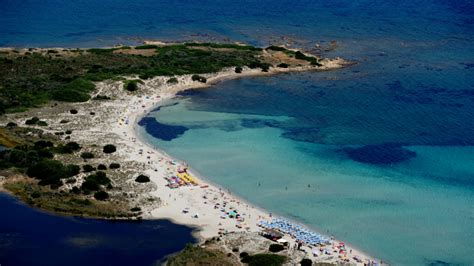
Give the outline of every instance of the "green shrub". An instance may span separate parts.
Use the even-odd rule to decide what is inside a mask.
[[[81,149],[81,146],[76,142],[69,142],[64,146],[67,148],[73,151],[77,151]],[[67,135],[67,132],[66,133]]]
[[[95,157],[93,153],[89,152],[85,152],[81,153],[81,158],[86,159],[91,159]]]
[[[114,153],[116,151],[116,147],[115,146],[111,144],[108,144],[103,147],[103,152],[107,154]]]
[[[239,66],[235,68],[235,73],[242,73],[243,69],[243,68]]]
[[[178,83],[178,79],[175,77],[173,77],[167,80],[168,85],[169,84],[177,84]]]
[[[277,65],[278,67],[283,68],[288,68],[289,66],[289,65],[285,63],[281,63]]]
[[[143,49],[156,49],[159,47],[156,45],[143,45],[139,46],[137,46],[134,48],[138,50]]]
[[[138,83],[140,83],[136,80],[128,80],[124,82],[124,89],[126,89],[128,91],[133,92],[137,90],[138,90]]]
[[[143,183],[150,182],[150,178],[148,176],[142,175],[140,175],[134,180],[139,183]]]
[[[109,198],[109,196],[107,192],[103,191],[99,191],[95,193],[94,194],[94,198],[101,201],[104,201]]]
[[[271,244],[269,247],[269,251],[272,252],[279,252],[283,250],[284,250],[284,246],[279,244]]]
[[[26,120],[25,123],[27,125],[34,125],[38,123],[40,121],[38,117],[33,117],[33,118]]]
[[[283,47],[279,46],[275,46],[274,45],[270,46],[264,49],[266,50],[281,51],[286,51],[287,49]]]
[[[286,257],[284,256],[273,254],[257,254],[255,255],[249,256],[242,258],[242,262],[246,263],[250,266],[259,266],[263,265],[268,266],[278,266],[282,265],[286,261]]]
[[[65,124],[69,123],[69,120],[64,120],[64,119],[60,121],[60,124]]]
[[[108,100],[112,99],[108,96],[102,95],[98,95],[93,98],[95,100]]]
[[[17,127],[17,124],[13,122],[8,122],[6,126],[6,127],[10,128]]]
[[[97,167],[98,170],[107,170],[107,169],[106,165],[102,164],[99,164]]]
[[[39,140],[34,143],[34,148],[36,149],[40,149],[49,148],[54,146],[54,144],[50,141]]]
[[[81,187],[82,191],[98,191],[102,185],[105,186],[110,184],[110,180],[103,171],[99,171],[94,174],[87,176]]]
[[[79,112],[75,109],[71,109],[70,112],[72,114],[76,114]]]
[[[44,159],[39,162],[28,167],[27,172],[27,176],[36,178],[40,180],[39,185],[53,185],[58,186],[62,185],[62,181],[59,179],[71,177],[78,174],[80,170],[79,166],[75,165],[70,165],[64,166],[61,162],[54,160]]]
[[[112,163],[109,165],[109,169],[116,169],[120,168],[120,164],[116,163]]]
[[[133,212],[137,212],[141,211],[141,208],[140,207],[134,207],[129,210]]]
[[[307,258],[303,258],[300,262],[300,265],[303,266],[312,266],[312,260]]]
[[[83,165],[83,172],[91,172],[96,170],[96,168],[91,165],[87,164],[85,165]]]
[[[206,78],[199,75],[195,75],[197,74],[193,75],[192,75],[191,79],[193,80],[191,81],[198,81],[202,83],[206,83],[207,81],[207,79]]]
[[[38,121],[37,124],[39,126],[48,126],[48,124],[44,121]]]
[[[66,129],[65,134],[69,135],[73,133],[72,132],[71,130],[67,130]]]

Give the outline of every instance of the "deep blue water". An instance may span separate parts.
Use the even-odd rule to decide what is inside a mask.
[[[134,222],[119,222],[57,216],[44,213],[28,207],[11,197],[0,193],[0,207],[2,211],[2,217],[0,221],[0,264],[5,265],[157,265],[168,255],[183,249],[186,243],[193,243],[192,229],[187,227],[173,224],[167,220]]]
[[[474,2],[469,0],[357,1],[260,1],[254,0],[188,1],[117,0],[91,1],[14,1],[6,0],[0,10],[0,46],[102,46],[120,43],[135,43],[144,38],[171,40],[237,40],[259,45],[288,43],[329,57],[340,56],[357,61],[357,65],[343,70],[320,73],[303,73],[228,81],[207,90],[187,93],[177,100],[178,104],[164,107],[151,114],[144,123],[147,139],[176,157],[185,160],[201,174],[259,205],[298,220],[322,231],[326,231],[394,264],[473,264],[474,214]],[[337,49],[328,51],[330,41],[336,41]],[[317,49],[314,43],[319,43],[323,49]]]

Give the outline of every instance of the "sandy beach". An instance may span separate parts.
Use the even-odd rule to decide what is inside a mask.
[[[305,68],[295,69],[273,70],[267,73],[256,70],[246,69],[242,74],[237,74],[231,69],[207,76],[208,83],[204,84],[191,81],[190,77],[184,76],[179,78],[179,83],[173,86],[163,85],[153,88],[154,93],[146,96],[136,97],[123,107],[124,112],[120,113],[118,120],[112,130],[126,142],[130,140],[136,140],[123,155],[131,160],[147,163],[149,167],[146,172],[157,186],[150,194],[161,199],[162,204],[157,208],[147,210],[145,219],[169,219],[177,223],[198,227],[197,236],[203,241],[208,238],[216,236],[220,233],[229,232],[257,232],[263,229],[257,226],[259,221],[273,219],[271,213],[257,207],[234,195],[230,191],[213,184],[193,171],[191,166],[186,165],[156,148],[151,146],[142,140],[137,130],[137,122],[147,113],[161,103],[173,97],[176,93],[187,89],[205,87],[224,80],[243,77],[269,75],[292,71],[306,71],[311,69]],[[185,186],[175,189],[171,189],[166,186],[168,183],[165,178],[175,175],[181,167],[188,167],[192,176],[197,177],[198,181],[198,186]],[[311,258],[317,261],[334,262],[341,262],[340,257],[334,252],[340,252],[336,247],[340,241],[333,240],[331,245],[325,249],[330,250],[331,255],[322,255],[317,258]],[[359,257],[365,262],[374,260],[373,258],[347,245],[346,250],[351,253],[349,257]],[[234,219],[223,216],[223,212],[229,212],[237,209],[246,222],[238,222]],[[339,62],[335,61],[327,65],[327,70],[340,67]],[[303,247],[309,255],[313,251],[308,247]],[[155,81],[145,82],[145,86],[152,86]],[[286,237],[293,246],[295,241],[290,237]],[[350,263],[356,263],[351,258]],[[128,120],[128,124],[123,122]]]

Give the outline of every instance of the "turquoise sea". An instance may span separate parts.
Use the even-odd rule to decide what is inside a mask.
[[[104,46],[119,43],[135,43],[144,38],[179,40],[243,41],[257,45],[292,43],[309,51],[331,57],[339,56],[357,61],[357,65],[342,70],[318,73],[302,73],[227,81],[208,89],[184,93],[143,121],[141,130],[147,140],[179,159],[187,161],[191,167],[210,180],[269,210],[292,218],[316,229],[331,234],[391,263],[398,265],[474,265],[474,4],[473,0],[353,1],[291,1],[243,0],[163,1],[141,0],[66,1],[5,0],[0,9],[0,46]],[[336,50],[330,49],[330,41],[335,41]]]

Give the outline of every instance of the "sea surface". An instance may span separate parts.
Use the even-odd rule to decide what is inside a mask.
[[[184,93],[143,120],[141,131],[147,140],[177,158],[188,162],[192,168],[210,180],[270,211],[290,217],[317,230],[334,235],[373,255],[397,265],[474,265],[474,4],[473,0],[351,1],[289,1],[245,0],[161,1],[143,0],[19,1],[5,0],[0,10],[0,46],[53,46],[86,47],[137,43],[143,39],[180,40],[242,41],[256,45],[287,43],[327,57],[339,56],[356,61],[357,65],[337,71],[301,73],[227,81],[208,89]]]
[[[25,205],[14,198],[0,193],[0,207],[2,214],[0,221],[0,265],[132,265],[160,265],[167,255],[180,251],[188,243],[195,243],[191,228],[174,224],[166,220],[133,222],[111,221],[57,216],[38,211]]]

